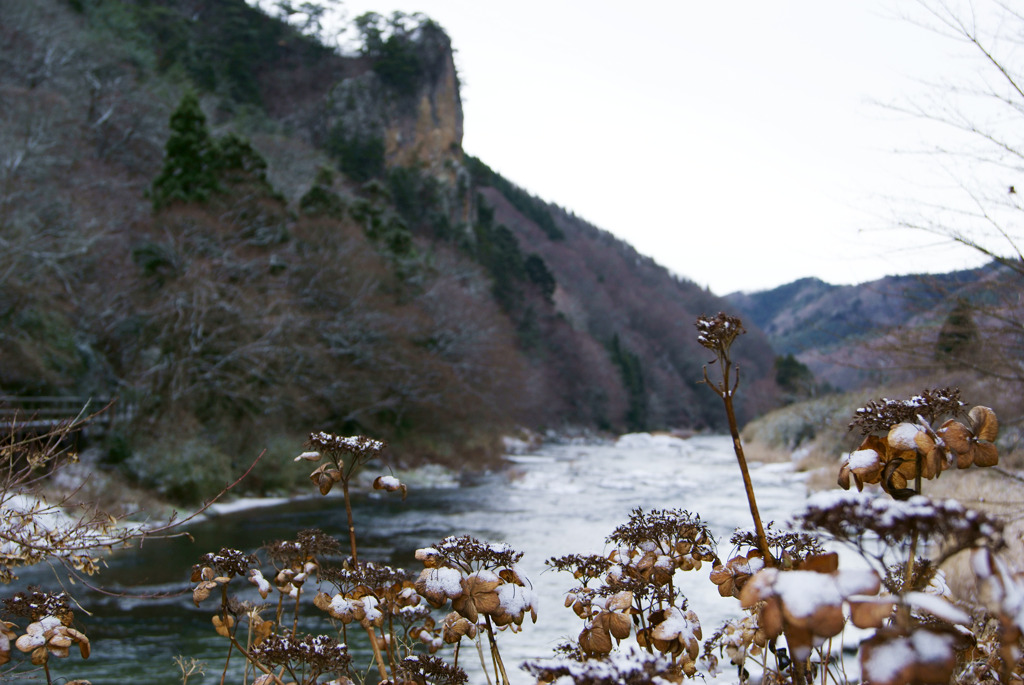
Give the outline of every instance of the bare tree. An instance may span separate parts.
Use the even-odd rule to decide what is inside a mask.
[[[1020,249],[1024,228],[1020,222],[1024,207],[1017,186],[1024,192],[1024,143],[1019,134],[1024,118],[1024,59],[1020,53],[1024,43],[1024,15],[1019,8],[1000,0],[953,2],[946,0],[917,0],[918,11],[907,19],[945,38],[975,57],[975,68],[967,82],[944,81],[931,83],[928,94],[895,108],[928,122],[938,124],[950,134],[923,152],[934,157],[959,188],[958,197],[945,194],[939,202],[916,202],[917,211],[901,218],[900,225],[953,240],[996,261],[1019,274],[1024,273],[1024,257]]]
[[[977,282],[946,292],[946,307],[916,316],[897,332],[873,344],[897,365],[930,373],[965,373],[1007,383],[1018,391],[1024,383],[1024,254],[1021,249],[1024,232],[1024,139],[1019,135],[1024,121],[1024,13],[1019,6],[1000,0],[918,0],[903,18],[950,41],[950,46],[969,58],[973,68],[965,79],[930,82],[925,94],[893,108],[927,123],[925,130],[942,132],[924,151],[934,167],[953,181],[953,187],[932,198],[905,198],[896,224],[960,245],[992,262]],[[957,340],[955,327],[968,326],[974,333]]]

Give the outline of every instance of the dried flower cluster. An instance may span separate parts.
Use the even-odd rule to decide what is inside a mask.
[[[770,568],[759,571],[744,585],[740,595],[741,607],[748,609],[758,607],[758,627],[770,641],[784,634],[791,653],[798,660],[808,659],[816,640],[834,637],[842,631],[845,625],[843,605],[846,601],[853,607],[854,617],[858,615],[861,602],[853,600],[853,596],[876,595],[881,587],[878,575],[872,571],[838,571],[838,555],[831,553],[808,558],[792,571]]]
[[[742,675],[744,665],[749,658],[757,658],[761,656],[769,641],[767,634],[758,624],[756,615],[747,615],[741,618],[727,620],[704,644],[702,658],[709,666],[709,672],[716,673],[719,661],[714,649],[724,654]]]
[[[871,405],[854,421],[867,433],[859,448],[847,456],[841,465],[838,482],[845,489],[850,489],[851,479],[860,491],[865,484],[878,484],[893,498],[904,499],[919,493],[919,487],[907,487],[919,478],[932,479],[953,466],[962,469],[975,465],[980,467],[993,466],[998,462],[998,450],[994,442],[998,434],[998,419],[989,407],[977,406],[968,412],[966,424],[951,418],[935,428],[931,424],[953,407],[960,410],[959,392],[946,390],[941,393],[925,391],[922,395],[905,402],[886,400]],[[883,437],[870,432],[880,430],[886,433]],[[911,418],[907,415],[917,410],[921,411]]]
[[[12,644],[21,652],[28,655],[32,664],[36,666],[46,666],[50,657],[67,658],[72,647],[77,645],[82,659],[90,656],[91,646],[88,637],[73,626],[74,616],[70,608],[68,596],[64,593],[47,593],[31,586],[27,593],[19,592],[14,597],[3,600],[5,614],[30,620],[24,631],[19,637],[16,624],[6,621],[0,621],[0,665],[10,663],[12,655]]]
[[[319,674],[346,671],[351,659],[346,647],[336,639],[325,635],[307,636],[297,639],[280,635],[273,635],[251,649],[252,657],[265,664],[277,666],[289,666],[291,670],[306,670],[295,668],[300,665],[306,666],[312,675],[309,682],[315,682]]]
[[[906,422],[915,423],[920,418],[930,423],[943,416],[957,415],[963,408],[959,388],[947,388],[937,389],[925,389],[920,394],[905,400],[884,398],[872,401],[855,411],[854,417],[849,426],[851,430],[857,427],[863,435],[888,431],[891,426]]]
[[[549,559],[547,563],[558,570],[571,572],[583,584],[567,592],[566,603],[585,623],[578,639],[579,650],[585,659],[601,659],[612,653],[616,642],[631,636],[635,623],[637,644],[651,653],[658,652],[670,658],[671,670],[677,677],[695,675],[702,631],[698,617],[687,606],[687,600],[679,591],[675,577],[677,572],[701,569],[703,562],[718,563],[714,539],[699,517],[682,510],[654,510],[649,513],[635,508],[627,523],[616,528],[606,541],[615,547],[605,558],[592,555],[571,555]],[[589,587],[589,582],[600,580],[598,587]]]
[[[783,568],[792,568],[808,557],[823,554],[825,550],[819,538],[808,533],[779,529],[775,529],[775,522],[769,522],[765,529],[765,539],[775,561]],[[755,550],[760,551],[758,538],[756,532],[749,529],[737,529],[730,538],[730,542],[736,549],[741,551],[745,549],[751,552]]]
[[[438,685],[461,685],[468,682],[468,677],[464,670],[456,666],[449,665],[441,659],[433,656],[419,655],[413,657],[408,657],[401,662],[398,670],[403,679],[399,681],[398,685],[410,685],[429,682]]]
[[[440,639],[435,637],[435,623],[421,596],[417,592],[409,572],[387,566],[365,562],[354,569],[325,568],[321,578],[333,585],[337,591],[333,595],[321,591],[314,597],[314,605],[345,626],[354,622],[369,631],[398,623],[405,627],[407,634],[425,644],[432,654],[440,645]],[[389,652],[395,646],[384,640],[382,649]]]
[[[417,549],[415,557],[425,565],[415,584],[416,589],[433,607],[440,607],[450,601],[453,611],[443,621],[443,638],[445,642],[458,644],[463,636],[474,637],[481,629],[488,637],[496,676],[504,682],[508,681],[495,634],[500,630],[520,631],[525,615],[530,614],[533,623],[537,620],[536,601],[530,581],[518,564],[523,555],[506,544],[485,543],[470,536],[447,537],[431,547]]]
[[[698,333],[697,341],[707,349],[717,352],[727,352],[737,337],[746,332],[739,318],[720,312],[714,317],[703,315],[697,318],[696,325]]]
[[[431,547],[416,550],[416,556],[425,566],[416,583],[417,590],[434,606],[440,606],[451,600],[453,610],[475,624],[481,616],[485,616],[497,626],[508,626],[514,631],[521,625],[527,612],[535,623],[537,616],[531,583],[517,564],[523,554],[504,544],[485,543],[469,536],[448,537]]]
[[[914,497],[906,501],[896,501],[883,498],[858,496],[854,493],[838,496],[828,493],[810,497],[804,512],[798,518],[798,522],[807,530],[819,531],[838,541],[850,544],[866,554],[870,554],[866,547],[879,539],[887,549],[904,549],[909,539],[932,540],[942,543],[941,559],[958,551],[978,546],[1001,547],[1003,522],[982,512],[968,509],[953,500],[933,501],[923,497]],[[864,535],[868,530],[874,534],[874,538]]]
[[[675,665],[660,655],[647,652],[632,646],[619,654],[613,654],[604,659],[591,659],[580,661],[569,659],[562,659],[553,664],[549,662],[528,662],[522,667],[536,678],[538,683],[571,683],[575,685],[649,685],[655,683],[677,683],[682,681]]]

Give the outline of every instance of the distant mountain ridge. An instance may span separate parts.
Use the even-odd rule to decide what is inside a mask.
[[[768,290],[750,293],[732,293],[725,298],[742,316],[762,329],[776,352],[781,355],[793,355],[807,363],[819,374],[832,381],[847,379],[838,384],[847,387],[853,377],[846,369],[832,368],[822,360],[841,356],[835,352],[876,338],[931,312],[933,317],[944,317],[957,293],[993,275],[998,269],[996,264],[983,267],[940,274],[892,276],[856,285],[833,285],[816,278],[805,278]]]

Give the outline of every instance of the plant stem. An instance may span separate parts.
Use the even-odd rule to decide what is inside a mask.
[[[300,608],[300,600],[302,592],[301,587],[297,589],[296,595],[294,615],[292,635],[293,639],[297,636]]]
[[[381,678],[382,681],[387,681],[389,680],[386,669],[374,629],[367,623],[364,627],[370,639],[370,641]]]
[[[734,448],[741,472],[750,511],[753,520],[759,548],[766,566],[775,566],[775,561],[771,553],[759,512],[753,487],[745,457],[740,437],[732,399],[732,392],[729,388],[729,362],[727,358],[723,367],[723,390],[720,394],[724,402]]]
[[[353,566],[358,566],[356,538],[353,515],[350,498],[349,483],[347,476],[342,481],[344,499],[348,523],[351,551],[353,562]]]
[[[500,670],[503,685],[509,685],[509,680],[503,662],[500,656],[494,635],[493,629],[489,615],[485,616],[487,630],[491,649],[492,657],[494,659],[497,669]]]
[[[902,592],[905,593],[913,590],[916,553],[919,540],[918,530],[912,533],[908,555],[905,566]],[[919,450],[916,455],[914,489],[916,494],[920,495],[922,491],[922,478],[923,456]],[[909,606],[901,603],[898,614],[905,625],[909,628],[911,616]]]
[[[487,680],[487,685],[493,685],[489,673],[484,656],[480,632],[478,631],[475,641],[476,646],[482,669]]]

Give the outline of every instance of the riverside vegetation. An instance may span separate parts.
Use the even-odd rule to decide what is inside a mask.
[[[998,462],[998,419],[986,406],[965,407],[956,388],[926,390],[909,400],[877,400],[858,409],[850,426],[862,434],[862,443],[842,460],[836,480],[846,490],[815,495],[790,529],[760,520],[739,437],[731,420],[740,476],[745,482],[753,525],[732,535],[728,555],[694,512],[638,509],[606,538],[607,553],[571,553],[547,560],[548,565],[575,578],[565,603],[583,622],[580,634],[560,647],[557,658],[526,663],[523,668],[538,682],[591,684],[680,682],[704,674],[771,683],[843,683],[855,681],[842,657],[850,625],[864,632],[857,648],[862,679],[875,684],[1018,682],[1021,677],[1024,574],[1006,561],[1002,521],[950,501],[933,501],[924,494],[924,483],[950,470],[992,466]],[[316,530],[298,531],[295,538],[271,543],[255,553],[227,548],[204,554],[192,568],[193,601],[212,608],[210,634],[226,646],[222,680],[256,684],[380,682],[403,683],[466,683],[465,659],[476,658],[488,683],[514,682],[499,645],[538,619],[529,581],[518,565],[523,553],[508,545],[454,535],[415,552],[423,567],[416,573],[379,564],[360,556],[348,485],[360,470],[378,467],[384,443],[368,437],[343,437],[319,431],[312,433],[296,462],[317,465],[308,478],[322,496],[340,486],[348,515],[347,545]],[[90,656],[88,637],[71,610],[69,595],[33,590],[5,600],[1,658],[17,671],[40,666],[51,683],[52,658],[67,658],[73,646],[84,659]],[[96,539],[83,534],[96,524],[94,519],[77,522],[75,536],[39,536],[39,529],[5,526],[7,565],[53,559],[78,575],[96,571],[89,550],[131,541],[140,531],[104,524]],[[697,320],[699,343],[714,353],[719,374],[703,376],[730,415],[740,379],[730,353],[743,328],[741,320],[722,314]],[[13,441],[4,454],[14,479],[4,492],[4,506],[34,482],[29,474],[58,465],[62,454],[56,444]],[[736,618],[716,627],[702,644],[704,628],[686,601],[686,588],[711,581],[725,601],[738,601]],[[978,588],[976,602],[951,598],[943,582],[941,564],[956,554],[967,554]],[[406,485],[386,473],[373,480],[373,488],[404,497]],[[849,546],[863,563],[847,568],[825,544]],[[184,683],[205,668],[183,656],[179,661]],[[368,643],[369,664],[358,663],[348,644]],[[233,658],[244,661],[242,672],[228,670]],[[709,565],[707,581],[694,575]]]
[[[0,3],[0,286],[0,395],[117,397],[134,412],[107,437],[101,469],[180,505],[192,505],[217,493],[226,479],[249,464],[239,456],[268,451],[242,487],[255,495],[289,494],[297,485],[290,452],[302,436],[292,417],[303,416],[308,427],[384,438],[399,463],[481,464],[500,455],[501,437],[523,426],[538,432],[572,427],[621,432],[682,426],[725,429],[713,399],[693,386],[703,353],[684,325],[700,312],[724,308],[722,300],[562,208],[531,196],[462,149],[462,108],[451,42],[438,24],[421,15],[364,15],[347,29],[357,46],[347,54],[283,20],[314,9],[314,3],[267,2],[273,17],[240,0],[135,2],[41,0]],[[775,403],[771,348],[754,329],[742,362],[751,384],[740,418],[750,418]]]

